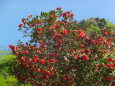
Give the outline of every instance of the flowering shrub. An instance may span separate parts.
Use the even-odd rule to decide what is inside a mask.
[[[114,73],[115,75],[115,61],[114,56],[115,52],[114,51],[115,49],[113,36],[114,32],[106,28],[101,30],[97,33],[95,34],[93,30],[89,32],[85,29],[77,29],[78,23],[73,17],[74,17],[73,13],[69,12],[70,11],[63,12],[60,7],[55,10],[51,10],[51,11],[47,13],[42,11],[40,16],[35,16],[35,17],[31,15],[27,18],[23,18],[22,20],[22,24],[19,25],[19,30],[23,31],[24,32],[24,36],[30,36],[31,38],[30,43],[28,43],[24,44],[20,42],[17,46],[12,45],[8,45],[12,50],[15,55],[17,56],[12,67],[11,68],[11,72],[15,74],[19,81],[23,83],[29,83],[33,86],[108,86],[112,83],[114,82],[115,78]]]

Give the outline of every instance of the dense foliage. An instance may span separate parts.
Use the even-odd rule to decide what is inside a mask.
[[[114,34],[115,32],[108,27],[98,28],[100,27],[95,27],[93,24],[84,28],[79,28],[80,24],[72,17],[74,17],[73,13],[69,12],[70,11],[63,12],[60,7],[55,10],[51,10],[51,11],[47,13],[42,11],[40,16],[33,16],[31,15],[27,17],[29,18],[23,18],[21,23],[24,23],[19,25],[19,29],[23,32],[25,37],[28,36],[31,38],[30,43],[23,44],[21,41],[17,46],[11,45],[9,45],[13,52],[16,56],[16,58],[10,69],[13,74],[15,74],[20,83],[28,83],[32,85],[33,86],[108,86],[114,82],[115,80],[115,61],[114,57],[115,53],[114,51],[115,49]]]
[[[0,51],[0,86],[17,86],[17,80],[15,76],[14,75],[10,75],[9,66],[9,64],[11,64],[13,60],[15,57],[16,56],[12,55],[8,52],[4,51]]]

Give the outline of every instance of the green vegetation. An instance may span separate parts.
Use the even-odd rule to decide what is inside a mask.
[[[0,58],[0,86],[16,86],[17,80],[15,77],[15,76],[10,75],[9,72],[8,68],[8,64],[12,62],[15,57],[14,55],[9,54],[9,52],[4,51],[0,51],[0,55],[1,53]]]
[[[4,51],[0,51],[0,55],[1,53],[0,58],[0,86],[29,86],[31,85],[22,85],[24,84],[20,85],[19,84],[21,83],[18,83],[18,81],[15,76],[10,74],[9,69],[9,64],[12,64],[13,60],[16,56],[13,55],[8,52]]]

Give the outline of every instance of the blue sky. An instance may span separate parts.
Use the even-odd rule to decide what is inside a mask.
[[[58,7],[60,7],[65,11],[72,11],[75,15],[75,19],[79,21],[83,19],[86,19],[92,17],[96,17],[105,18],[109,20],[114,23],[115,23],[115,0],[0,0],[0,46],[6,46],[10,44],[14,44],[16,45],[19,39],[24,42],[26,42],[28,39],[21,37],[23,36],[22,32],[19,32],[18,29],[18,24],[20,24],[22,18],[26,17],[31,14],[34,15],[39,15],[42,10],[42,12],[44,11],[46,12],[54,9]]]

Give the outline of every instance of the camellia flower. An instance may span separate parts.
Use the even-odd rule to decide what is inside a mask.
[[[37,72],[40,72],[42,70],[38,69],[37,68]]]
[[[32,15],[29,15],[28,18],[32,18]]]
[[[26,50],[25,53],[28,54],[30,52]]]
[[[60,39],[61,39],[61,38],[60,34],[55,34],[55,38]]]
[[[35,46],[31,49],[36,50],[37,47]]]
[[[94,40],[91,41],[92,45],[93,44],[97,42]]]
[[[57,54],[54,53],[50,53],[50,56],[53,57]]]
[[[24,18],[20,21],[24,22],[25,19]]]
[[[55,61],[56,63],[55,59],[50,59],[50,62],[54,63]]]
[[[16,47],[13,45],[9,45],[10,48],[14,51],[16,51]]]
[[[61,34],[67,35],[68,33],[69,32],[65,29],[61,31]]]
[[[23,24],[19,24],[19,27],[22,27]]]
[[[114,64],[112,62],[111,64],[107,64],[106,67],[110,69],[113,69],[114,68]]]
[[[57,7],[57,10],[60,10],[61,8],[62,7]]]
[[[25,57],[22,57],[21,60],[22,63],[25,62]]]
[[[83,44],[79,47],[84,48],[86,46]]]
[[[18,55],[20,53],[16,52],[15,51],[15,55]]]
[[[81,57],[77,55],[74,55],[75,60],[76,59],[79,59]]]
[[[55,25],[55,28],[58,29],[61,27],[59,25]]]
[[[59,46],[64,42],[60,41],[57,43],[57,47],[61,47]]]
[[[51,73],[48,71],[43,71],[44,74],[49,75]]]
[[[48,75],[45,75],[45,79],[48,79]]]
[[[86,55],[83,55],[83,59],[81,60],[86,61],[90,60],[88,59],[90,58]]]
[[[102,34],[106,35],[109,33],[105,32]]]
[[[85,36],[85,32],[81,32],[79,35],[81,38]]]
[[[22,77],[22,78],[20,79],[24,81],[28,79],[26,77]]]
[[[67,81],[68,84],[71,84],[71,81]]]
[[[113,61],[112,58],[107,58],[108,61],[112,62]]]
[[[42,29],[43,28],[38,28],[38,32],[39,30],[41,33]]]
[[[11,49],[15,47],[13,45],[9,45],[9,46]]]
[[[115,86],[115,83],[112,83],[111,86]]]
[[[44,64],[44,60],[43,59],[39,59],[40,64]]]

